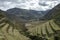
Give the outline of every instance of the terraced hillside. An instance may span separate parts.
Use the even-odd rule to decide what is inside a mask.
[[[30,35],[34,36],[38,36],[42,39],[44,40],[45,39],[51,40],[55,40],[55,37],[58,37],[58,40],[60,39],[60,26],[55,23],[54,20],[50,20],[45,23],[41,25],[36,26],[35,28],[30,28],[32,29],[28,30],[30,33]]]
[[[18,23],[15,24],[15,23],[11,23],[11,21],[10,20],[8,20],[7,16],[4,14],[4,12],[0,10],[0,40],[60,40],[60,4],[55,7],[50,12],[49,11],[47,15],[45,15],[46,19],[45,22],[42,23],[42,24],[41,23],[37,23],[36,25],[34,23],[30,23],[34,25],[30,25],[35,27],[28,28],[28,31],[25,31],[24,25],[23,25],[23,28],[20,28],[20,26],[18,25]],[[23,31],[25,33],[26,32],[26,34],[23,35],[21,32]],[[18,26],[16,26],[17,24]],[[21,30],[21,29],[23,29]],[[22,26],[22,25],[21,25]]]
[[[32,38],[35,40],[60,40],[60,4],[58,5],[51,10],[48,14],[47,16],[46,14],[47,19],[50,19],[46,21],[48,22],[43,23],[42,25],[38,25],[34,28],[29,29],[28,32],[30,32],[30,36],[31,35],[35,37],[40,37],[38,39],[36,38]]]
[[[15,27],[14,24],[11,23],[4,14],[0,11],[0,40],[30,40],[30,39],[20,33],[19,30],[16,29],[16,25]]]

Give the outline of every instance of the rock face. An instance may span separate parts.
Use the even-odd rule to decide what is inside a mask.
[[[10,22],[6,16],[3,11],[0,11],[0,40],[28,40],[30,39],[20,33],[19,30],[16,29],[17,26],[14,26],[14,24]]]
[[[52,10],[48,12],[49,13],[44,16],[47,18],[44,18],[48,21],[42,24],[43,25],[38,25],[34,28],[29,29],[28,32],[30,32],[30,35],[35,36],[39,36],[41,40],[47,40],[45,39],[50,40],[60,40],[60,4],[58,5],[52,9]]]

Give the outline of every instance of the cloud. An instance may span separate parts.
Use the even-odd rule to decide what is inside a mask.
[[[60,3],[60,0],[0,0],[0,9],[5,10],[16,7],[20,8],[25,9],[37,10],[41,11],[42,10],[47,10],[52,8],[58,4]],[[2,4],[2,2],[3,2],[3,3]]]
[[[8,8],[13,8],[17,5],[16,4],[11,2],[6,1],[1,4],[0,5],[0,9],[5,10],[10,9]],[[0,1],[0,3],[1,3],[1,2]]]

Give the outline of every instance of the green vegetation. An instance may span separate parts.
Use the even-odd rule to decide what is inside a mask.
[[[57,25],[54,21],[55,20],[50,20],[45,23],[41,25],[36,26],[35,28],[30,28],[32,29],[28,30],[30,33],[30,35],[34,36],[38,36],[42,38],[44,40],[43,38],[50,40],[54,40],[55,36],[59,37],[60,37],[60,26]],[[57,36],[57,35],[58,35],[59,36]],[[52,37],[52,38],[51,39],[51,37]]]
[[[5,15],[3,15],[0,11],[0,40],[31,40],[29,38],[23,35],[18,31],[20,30],[17,30],[16,26],[9,21]]]
[[[60,40],[60,9],[56,9],[56,7],[52,9],[51,12],[48,13],[52,15],[50,15],[46,16],[50,18],[45,19],[45,21],[39,22],[41,21],[35,22],[30,22],[26,24],[28,24],[31,26],[27,27],[29,28],[25,27],[25,23],[19,23],[14,21],[13,23],[11,20],[10,21],[4,12],[2,11],[0,11],[0,40]],[[59,8],[59,4],[57,7]],[[32,25],[30,25],[30,24],[31,24]]]
[[[39,40],[60,40],[60,9],[59,9],[55,8],[58,7],[59,8],[59,5],[58,5],[50,11],[49,14],[51,15],[46,15],[47,19],[46,18],[47,21],[40,25],[35,26],[37,27],[31,28],[27,31],[31,33],[28,35],[36,36],[40,38]],[[49,17],[49,18],[48,19],[48,17]],[[36,39],[36,38],[35,37],[35,39]]]

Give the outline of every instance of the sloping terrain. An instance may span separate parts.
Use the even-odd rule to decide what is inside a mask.
[[[52,10],[49,11],[48,14],[45,15],[44,17],[45,18],[43,23],[40,23],[40,21],[37,22],[35,23],[35,22],[30,22],[32,25],[29,24],[29,23],[27,23],[28,25],[33,26],[33,27],[28,28],[28,31],[27,28],[25,27],[25,23],[22,24],[22,22],[19,23],[18,22],[15,22],[15,18],[16,16],[13,17],[12,19],[14,19],[14,20],[10,20],[9,17],[8,17],[9,15],[7,15],[7,13],[4,12],[5,12],[0,10],[0,40],[60,40],[60,4],[55,7]],[[16,19],[18,21],[18,19]],[[11,16],[11,15],[10,15]],[[12,15],[13,16],[13,15]]]
[[[50,20],[45,23],[41,25],[36,26],[35,28],[30,28],[32,29],[28,30],[30,33],[30,35],[34,36],[38,36],[42,38],[44,40],[44,38],[50,40],[54,40],[55,37],[59,37],[60,40],[60,26],[55,23],[54,20]]]
[[[38,25],[40,25],[44,23],[45,22],[47,22],[42,20],[40,21],[34,21],[25,23],[25,27],[29,30],[30,28],[34,28]]]
[[[49,12],[47,12],[49,13],[45,15],[47,22],[43,23],[42,25],[38,25],[34,28],[29,29],[28,32],[30,32],[30,36],[31,35],[35,37],[37,37],[35,36],[39,37],[39,39],[35,38],[32,38],[35,40],[60,40],[60,4],[55,7]]]
[[[0,40],[31,40],[29,38],[23,35],[19,32],[19,29],[18,31],[16,27],[18,26],[16,26],[8,20],[5,14],[3,13],[5,12],[0,11]]]
[[[56,18],[56,16],[60,15],[60,4],[59,4],[56,6],[51,10],[43,17],[46,19],[51,19]]]

